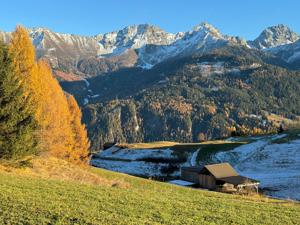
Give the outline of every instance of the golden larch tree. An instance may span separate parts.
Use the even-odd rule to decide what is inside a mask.
[[[71,115],[71,126],[73,130],[75,142],[74,147],[73,145],[74,149],[72,152],[74,156],[74,160],[85,163],[88,162],[89,158],[89,150],[90,144],[89,140],[87,136],[87,132],[84,124],[81,123],[82,114],[80,109],[75,99],[72,95],[68,95],[67,98],[68,99],[69,107]]]
[[[35,118],[38,124],[36,135],[40,151],[49,153],[54,156],[74,162],[86,162],[88,159],[88,148],[89,144],[84,126],[80,124],[81,114],[75,99],[71,100],[67,99],[66,95],[53,75],[51,69],[46,62],[42,61],[36,63],[34,47],[26,29],[19,25],[13,33],[9,49],[9,53],[11,54],[15,72],[19,83],[23,86],[25,95],[30,96],[31,102],[29,103],[34,109]]]
[[[34,93],[37,87],[37,79],[38,75],[37,72],[37,68],[35,58],[35,50],[31,40],[28,32],[25,28],[21,26],[17,26],[15,31],[13,32],[9,47],[9,51],[12,57],[15,72],[17,75],[20,83],[22,83],[24,91],[26,95],[31,95],[31,99],[36,100]]]
[[[38,85],[41,91],[39,91],[38,102],[37,119],[40,125],[39,136],[39,140],[40,148],[42,151],[46,150],[56,157],[68,159],[72,158],[72,151],[74,144],[74,136],[73,131],[71,125],[71,115],[66,97],[57,80],[53,76],[50,68],[47,63],[43,61],[38,62],[39,85]]]

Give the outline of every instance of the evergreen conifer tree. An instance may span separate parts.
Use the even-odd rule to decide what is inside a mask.
[[[24,94],[21,83],[16,75],[16,71],[14,69],[12,57],[9,55],[8,47],[1,43],[0,44],[0,158],[9,159],[16,159],[28,155],[36,153],[37,152],[35,134],[36,123],[34,117],[34,113],[30,104],[30,96]]]

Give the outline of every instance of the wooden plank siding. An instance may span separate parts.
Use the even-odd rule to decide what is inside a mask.
[[[208,189],[212,189],[212,190],[216,188],[216,181],[214,177],[210,175],[199,174],[198,177],[199,175],[199,183],[200,187],[206,188]]]

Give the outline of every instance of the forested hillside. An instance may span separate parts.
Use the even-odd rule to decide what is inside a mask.
[[[280,122],[293,123],[299,122],[300,106],[299,94],[300,82],[300,72],[286,70],[281,66],[270,65],[272,58],[258,52],[236,47],[227,47],[216,50],[209,54],[188,57],[170,60],[155,66],[152,70],[128,69],[87,80],[90,85],[86,88],[86,82],[62,83],[63,88],[74,95],[82,105],[84,116],[94,148],[98,149],[105,142],[111,141],[122,142],[144,142],[160,140],[171,140],[183,142],[190,142],[207,140],[235,135],[261,134],[277,132]]]

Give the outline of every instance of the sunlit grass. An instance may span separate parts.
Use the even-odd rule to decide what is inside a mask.
[[[147,224],[297,224],[300,220],[300,208],[299,204],[287,201],[275,200],[257,196],[253,197],[224,194],[175,186],[170,184],[147,180],[96,168],[83,168],[88,172],[106,181],[118,181],[128,184],[127,188],[111,185],[103,185],[95,183],[82,183],[79,177],[70,180],[55,176],[38,176],[29,173],[36,166],[33,161],[33,166],[19,171],[12,171],[0,170],[0,224],[105,224],[136,224],[140,225]],[[36,172],[47,173],[49,166]],[[21,171],[29,170],[24,175]]]
[[[74,165],[66,161],[52,157],[28,157],[19,161],[9,162],[2,162],[2,166],[0,163],[0,171],[9,173],[13,175],[17,175],[31,177],[35,177],[39,178],[56,180],[67,181],[73,181],[80,184],[87,184],[107,186],[113,186],[128,187],[129,185],[121,179],[116,180],[103,178],[102,176],[97,175],[92,171],[90,166],[82,166]]]

